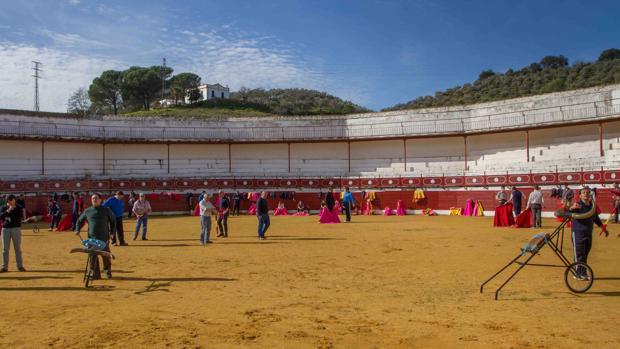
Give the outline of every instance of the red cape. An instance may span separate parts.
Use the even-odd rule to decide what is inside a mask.
[[[498,206],[495,210],[494,222],[494,226],[498,227],[509,226],[515,225],[514,224],[513,207],[512,203],[506,203],[506,204]]]

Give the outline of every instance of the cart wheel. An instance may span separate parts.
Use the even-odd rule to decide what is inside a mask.
[[[33,232],[34,233],[39,233],[39,227],[37,226],[35,226],[32,228]]]
[[[594,279],[594,274],[591,268],[586,264],[582,262],[577,262],[568,266],[565,271],[564,278],[566,286],[573,292],[578,293],[583,293],[590,289],[593,283]]]

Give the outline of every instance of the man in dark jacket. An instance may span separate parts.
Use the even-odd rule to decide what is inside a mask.
[[[219,191],[219,209],[217,221],[218,225],[219,233],[216,237],[228,237],[228,227],[227,222],[230,211],[230,202],[228,198],[223,191]]]
[[[575,262],[582,262],[587,264],[588,256],[592,246],[592,241],[593,225],[595,224],[602,228],[601,234],[608,236],[608,233],[605,226],[600,219],[596,210],[595,213],[590,217],[582,219],[572,219],[571,224],[572,236]],[[586,187],[581,189],[580,192],[579,200],[570,207],[570,211],[574,213],[584,213],[588,212],[592,209],[593,201],[592,201],[590,189]],[[589,277],[585,273],[585,268],[581,270],[577,269],[578,276],[576,277],[583,278]]]
[[[242,197],[238,190],[234,195],[233,198],[233,208],[232,215],[234,215],[239,216],[240,206],[241,199]]]
[[[55,226],[57,230],[59,225],[62,218],[62,210],[60,204],[52,198],[48,199],[48,215],[49,215],[51,219],[49,231],[53,231],[53,230]]]
[[[73,192],[72,195],[72,224],[72,230],[75,230],[76,223],[79,217],[83,211],[83,201],[78,192]]]
[[[331,213],[335,205],[335,200],[332,188],[329,188],[327,193],[326,195],[325,202],[326,206]]]
[[[513,187],[512,190],[511,196],[509,200],[510,201],[512,201],[514,214],[517,216],[521,213],[522,203],[523,194],[516,188],[518,187]]]
[[[259,240],[266,240],[265,234],[270,225],[270,221],[268,204],[267,197],[267,192],[263,191],[260,198],[257,201],[257,208],[256,213],[258,220],[258,236]]]
[[[110,247],[109,249],[111,235],[116,234],[116,224],[115,215],[111,209],[102,205],[102,200],[100,194],[93,194],[91,197],[92,206],[86,209],[79,217],[76,226],[76,234],[80,234],[80,228],[85,220],[88,224],[88,238],[104,241],[106,244],[104,251],[110,252]],[[107,278],[111,278],[111,258],[102,256],[104,268],[104,272]]]
[[[13,241],[17,267],[19,271],[24,272],[27,270],[23,267],[21,244],[21,222],[24,217],[24,208],[19,205],[15,196],[11,194],[7,198],[6,204],[0,208],[0,219],[2,222],[2,248],[3,262],[0,272],[8,272],[9,253],[11,240]]]

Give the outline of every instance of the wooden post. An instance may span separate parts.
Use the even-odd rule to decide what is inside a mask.
[[[603,132],[602,123],[599,123],[599,145],[600,155],[601,157],[604,156],[603,143]]]
[[[464,136],[464,170],[467,171],[467,136]]]
[[[229,173],[232,173],[232,166],[231,153],[231,149],[232,145],[230,142],[228,145],[228,155],[229,169]]]
[[[525,140],[526,152],[527,162],[530,162],[529,149],[529,130],[526,130],[525,133]]]
[[[105,176],[106,174],[106,145],[104,142],[102,145],[102,175]]]
[[[404,158],[404,172],[407,172],[407,151],[406,138],[403,138],[403,142]]]
[[[351,170],[351,142],[349,141],[347,142],[348,146],[348,171],[350,174]]]
[[[45,175],[45,141],[42,141],[41,144],[41,174],[44,175]]]

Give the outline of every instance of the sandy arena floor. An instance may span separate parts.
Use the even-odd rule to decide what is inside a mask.
[[[620,225],[611,226],[613,236],[606,239],[596,236],[590,262],[597,279],[588,294],[572,295],[563,284],[563,268],[527,268],[501,293],[499,302],[493,300],[492,287],[484,294],[477,293],[480,283],[510,259],[536,231],[529,229],[493,229],[491,218],[449,217],[354,217],[354,223],[327,226],[316,223],[317,217],[274,217],[266,241],[258,242],[255,231],[256,218],[246,216],[230,219],[231,235],[205,248],[198,243],[198,219],[194,217],[154,218],[149,222],[151,241],[129,241],[130,247],[115,247],[114,279],[96,281],[94,289],[84,290],[81,278],[85,255],[67,253],[80,244],[74,234],[24,231],[25,273],[12,272],[0,275],[0,348],[9,348],[333,348],[523,348],[620,348],[620,241]],[[556,262],[553,252],[545,247],[537,262]],[[551,229],[556,223],[550,220],[545,225]],[[15,269],[12,250],[10,269]],[[125,222],[127,232],[134,222]]]

